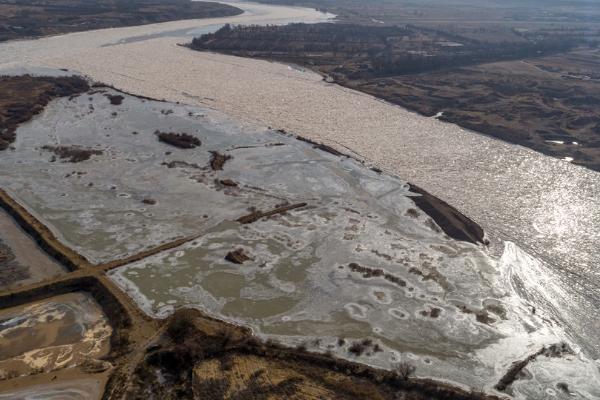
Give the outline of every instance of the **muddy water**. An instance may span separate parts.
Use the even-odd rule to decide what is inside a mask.
[[[73,293],[54,297],[34,303],[0,311],[0,373],[4,376],[18,376],[50,371],[75,366],[89,358],[100,357],[108,353],[111,329],[106,318],[95,301],[86,294]]]
[[[32,238],[25,233],[15,222],[10,216],[0,209],[0,247],[5,249],[7,257],[0,262],[2,269],[2,275],[0,279],[0,290],[16,286],[40,281],[44,279],[59,275],[65,272],[64,268],[52,259],[41,249],[36,245]]]

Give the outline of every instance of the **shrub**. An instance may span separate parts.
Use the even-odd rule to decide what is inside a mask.
[[[415,373],[416,369],[417,368],[413,365],[407,362],[400,362],[395,366],[394,371],[397,376],[401,379],[405,381],[409,379],[411,375]]]

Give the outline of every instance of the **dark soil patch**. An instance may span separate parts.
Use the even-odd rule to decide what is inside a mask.
[[[123,100],[124,100],[124,96],[120,95],[105,94],[105,95],[109,100],[112,105],[121,105]]]
[[[420,311],[420,314],[425,317],[436,318],[438,318],[441,314],[442,309],[435,307],[425,310]]]
[[[250,258],[245,252],[243,249],[236,249],[236,250],[228,252],[226,256],[225,255],[225,260],[237,264],[242,264],[247,261],[251,259]]]
[[[232,157],[231,155],[226,155],[222,154],[217,151],[212,151],[210,152],[212,156],[210,162],[210,166],[213,171],[222,170],[223,170],[224,163],[233,158]]]
[[[401,287],[406,287],[406,282],[401,278],[386,272],[383,269],[366,267],[360,265],[356,263],[351,263],[347,266],[351,271],[361,273],[363,278],[367,278],[365,279],[380,277]]]
[[[259,211],[254,211],[247,215],[241,217],[236,220],[242,224],[247,224],[255,222],[262,218],[268,217],[287,212],[298,208],[305,207],[308,203],[296,203],[298,204],[287,205],[278,207],[273,210],[265,212]]]
[[[191,149],[197,147],[201,145],[200,139],[186,133],[161,132],[157,131],[156,133],[160,141],[181,149]]]
[[[484,231],[479,225],[442,200],[430,194],[416,185],[409,184],[411,192],[421,195],[410,197],[418,208],[430,216],[443,231],[449,236],[458,240],[474,243],[484,243]]]
[[[217,181],[222,185],[228,187],[238,187],[238,184],[232,180],[230,179],[224,179]]]
[[[55,146],[47,145],[42,147],[42,149],[52,152],[62,160],[66,162],[76,163],[89,160],[93,155],[102,155],[103,151],[101,150],[85,148],[77,146]]]
[[[174,160],[175,161],[163,162],[161,165],[165,166],[170,169],[177,168],[187,168],[200,169],[204,169],[195,163],[189,163],[184,161]]]

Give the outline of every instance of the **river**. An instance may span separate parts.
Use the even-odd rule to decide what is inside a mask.
[[[308,9],[259,5],[248,3],[228,3],[246,10],[239,16],[215,19],[183,21],[69,34],[29,41],[17,41],[0,44],[0,69],[9,70],[26,67],[68,68],[132,93],[216,109],[240,120],[283,129],[330,144],[421,186],[452,204],[481,224],[492,240],[491,252],[500,255],[504,252],[504,243],[515,243],[534,257],[530,270],[520,271],[534,303],[556,310],[556,319],[566,326],[567,333],[594,358],[600,358],[600,316],[595,312],[600,305],[600,269],[596,268],[600,258],[600,175],[593,171],[439,121],[434,118],[427,118],[361,93],[326,83],[316,74],[280,64],[191,51],[178,45],[190,40],[193,35],[213,29],[225,23],[276,23],[325,21],[329,16]]]

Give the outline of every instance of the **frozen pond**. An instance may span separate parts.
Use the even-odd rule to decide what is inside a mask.
[[[71,293],[64,295],[56,296],[48,299],[0,311],[0,375],[13,377],[48,372],[79,365],[85,360],[105,356],[109,350],[109,338],[112,331],[104,314],[96,302],[86,293]]]
[[[387,368],[402,360],[417,365],[419,374],[490,390],[513,361],[567,339],[557,309],[539,302],[547,294],[538,282],[548,275],[544,266],[509,242],[501,259],[493,258],[484,248],[447,238],[429,217],[415,208],[406,181],[372,171],[356,161],[324,152],[291,136],[237,122],[213,110],[126,97],[120,105],[112,105],[108,98],[119,93],[100,87],[85,95],[52,101],[43,114],[18,129],[14,149],[2,155],[0,184],[50,226],[56,235],[97,264],[124,257],[178,237],[199,235],[183,246],[111,272],[111,277],[150,314],[161,318],[181,306],[198,307],[218,317],[251,326],[257,334],[295,345],[304,343],[308,348]],[[511,386],[516,398],[543,399],[550,390],[562,396],[556,385],[564,381],[582,399],[600,395],[594,384],[600,377],[596,366],[572,344],[573,352],[559,357],[542,356],[527,369],[529,375]],[[184,150],[159,141],[158,132],[188,133],[201,141],[200,147]],[[96,151],[89,160],[71,164],[43,146],[65,146]],[[256,210],[266,211],[297,202],[307,204],[289,212],[244,225],[235,220]],[[224,260],[228,252],[242,249],[250,259],[240,265]],[[213,152],[229,157],[220,171],[211,167]],[[373,340],[361,353],[354,345],[366,338]]]

